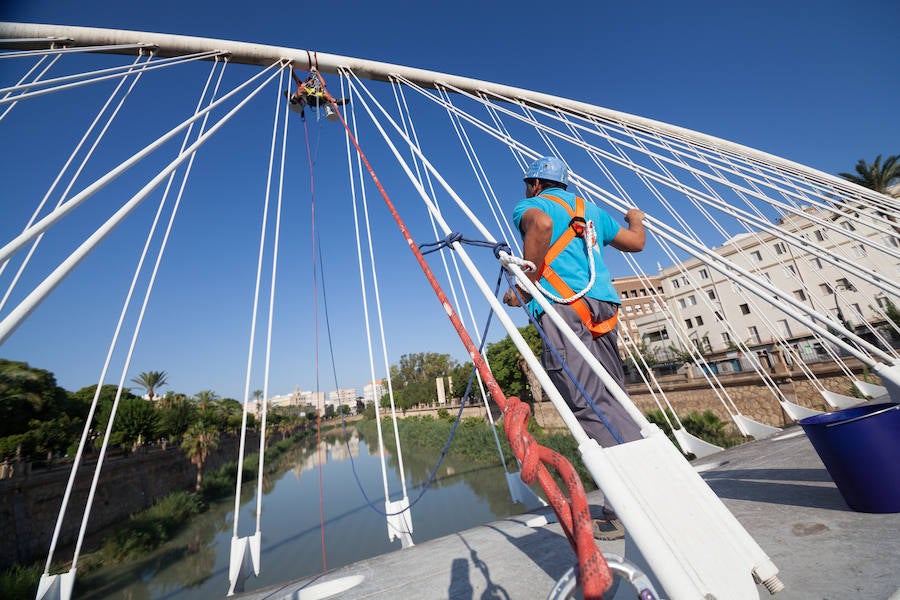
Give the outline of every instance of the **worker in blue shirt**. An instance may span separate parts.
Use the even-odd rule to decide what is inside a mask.
[[[623,364],[618,351],[616,325],[619,307],[619,296],[612,284],[610,274],[602,259],[602,249],[607,245],[624,252],[640,252],[645,246],[644,212],[634,207],[625,214],[626,227],[622,227],[605,211],[567,191],[568,169],[557,157],[542,157],[531,165],[525,175],[526,197],[515,206],[513,219],[523,238],[523,257],[538,267],[536,271],[528,274],[552,303],[553,308],[605,368],[620,387],[624,387]],[[534,299],[524,293],[528,309],[546,334],[541,363],[589,437],[606,447],[620,443],[564,371],[561,362],[549,348],[554,348],[623,443],[642,438],[638,427],[581,356],[569,346],[562,333]],[[617,539],[624,534],[610,507],[603,507],[608,518],[600,521],[602,539]],[[519,306],[517,295],[510,288],[503,299],[507,305]]]
[[[338,116],[331,106],[331,99],[326,94],[325,90],[315,73],[311,73],[301,84],[297,78],[298,88],[293,94],[289,94],[289,91],[285,91],[285,96],[288,97],[290,110],[300,114],[301,118],[305,118],[305,114],[304,107],[308,105],[317,109],[324,108],[326,117],[330,121],[334,121],[338,120]],[[342,99],[334,99],[334,105],[341,106],[346,104],[349,100],[341,98]]]

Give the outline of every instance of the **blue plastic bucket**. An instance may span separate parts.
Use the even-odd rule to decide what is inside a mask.
[[[855,407],[801,419],[799,422],[847,504],[855,511],[873,513],[900,513],[900,403],[882,403]]]

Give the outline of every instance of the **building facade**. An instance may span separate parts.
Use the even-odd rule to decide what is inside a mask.
[[[885,335],[886,312],[891,305],[900,307],[897,295],[885,293],[876,283],[881,278],[892,281],[900,280],[900,260],[896,255],[900,243],[896,232],[887,231],[872,216],[861,211],[849,215],[808,207],[802,214],[785,217],[770,232],[737,235],[713,251],[738,269],[726,267],[727,276],[708,262],[692,258],[659,271],[658,278],[665,300],[664,310],[653,314],[644,313],[633,321],[649,351],[661,362],[680,360],[694,349],[711,358],[713,372],[740,370],[741,359],[772,361],[772,352],[781,352],[788,362],[793,359],[812,360],[829,354],[822,341],[802,319],[807,318],[804,309],[831,316],[846,329],[861,336]],[[791,301],[776,296],[767,285],[788,295]],[[849,264],[860,268],[863,274],[850,272]]]

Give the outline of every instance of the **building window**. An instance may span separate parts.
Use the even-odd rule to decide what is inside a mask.
[[[669,339],[666,328],[662,330],[645,334],[643,337],[648,343],[653,342],[658,342]]]
[[[814,270],[818,270],[822,269],[822,264],[821,260],[817,257],[814,257],[809,259],[809,263],[812,269]]]
[[[762,277],[768,282],[771,283],[771,277],[768,272],[761,272]]]
[[[760,251],[756,250],[751,253],[752,257],[758,262],[762,262],[762,256]]]
[[[744,303],[746,304],[742,304],[738,307],[740,308],[742,314],[745,315],[750,314],[750,310],[748,304]]]
[[[789,276],[795,276],[797,275],[797,271],[795,266],[793,265],[786,265],[785,268],[786,274]]]
[[[644,311],[648,313],[653,312],[651,304],[647,303],[646,303],[642,306],[644,306]]]
[[[633,307],[629,305],[630,306],[626,306],[625,309],[626,313],[630,315],[633,311]]]
[[[795,298],[800,301],[806,301],[806,295],[804,291],[805,290],[799,289],[792,292]]]
[[[724,320],[724,318],[722,314],[718,311],[714,311],[716,312],[714,313],[717,320],[720,321]]]
[[[676,289],[680,288],[680,281],[677,279],[673,279],[672,281],[672,285],[674,289]]]
[[[861,310],[860,305],[854,302],[851,306],[853,307],[855,317],[861,319],[863,318]]]
[[[682,298],[678,300],[678,301],[680,308],[685,309],[687,304],[685,299],[683,298]]]
[[[825,240],[827,236],[825,232],[822,230],[816,230],[814,233],[815,240],[820,242]]]
[[[698,316],[695,317],[695,321],[697,326],[701,326],[703,325],[703,321],[702,317],[698,315]]]
[[[855,226],[849,221],[844,221],[840,223],[840,226],[846,230],[852,232],[856,230]]]
[[[722,335],[722,339],[725,346],[729,346],[732,342],[730,334],[727,332],[723,332]]]
[[[888,310],[890,308],[891,304],[890,300],[885,296],[876,296],[876,301],[879,307],[884,310]]]
[[[836,281],[836,286],[841,289],[848,291],[856,291],[856,290],[852,283],[846,278],[841,278]]]
[[[834,293],[832,288],[829,284],[825,283],[826,284],[820,284],[819,287],[822,294],[823,295],[830,295]]]
[[[688,298],[688,304],[692,306],[696,305],[697,303],[696,297],[694,295],[690,295]]]
[[[896,237],[892,236],[885,236],[883,239],[885,246],[890,247],[896,248],[900,248],[900,241]]]
[[[783,319],[777,321],[778,326],[781,333],[785,338],[791,338],[791,331],[787,319]]]
[[[693,324],[692,320],[689,318],[685,320],[686,327],[689,329],[692,329],[694,325]]]
[[[752,343],[760,343],[761,339],[758,332],[757,327],[753,326],[748,327],[749,338]]]
[[[715,290],[711,289],[710,288],[707,292],[709,299],[714,300],[716,299],[716,295]]]
[[[785,253],[786,251],[785,245],[781,242],[776,242],[773,247],[775,251],[776,255],[781,255]]]
[[[640,291],[640,295],[643,297],[645,297],[649,294],[647,294],[647,289],[641,289]]]
[[[636,314],[641,314],[642,312],[642,306],[640,305],[635,305],[634,309]]]
[[[867,252],[865,248],[862,244],[858,244],[853,247],[854,252],[857,257],[863,257],[867,256]]]
[[[709,277],[707,269],[703,268],[699,270],[699,274],[701,279],[708,279]]]
[[[661,286],[657,288],[657,293],[661,295],[662,293],[663,295],[663,289]]]

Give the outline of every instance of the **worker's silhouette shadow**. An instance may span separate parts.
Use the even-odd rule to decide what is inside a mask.
[[[471,580],[469,562],[477,568],[486,583],[486,588],[480,596],[480,600],[510,600],[510,595],[502,586],[495,584],[492,580],[488,565],[479,558],[478,554],[468,543],[462,534],[456,534],[470,552],[470,559],[454,558],[451,567],[451,581],[447,596],[452,600],[470,600],[474,598],[474,590]]]
[[[489,524],[482,526],[501,535],[513,546],[523,553],[531,561],[527,569],[540,568],[554,581],[558,581],[575,562],[576,558],[564,536],[542,527],[530,528],[522,535],[512,535],[500,527]],[[507,599],[511,596],[506,589],[494,582],[489,567],[461,534],[457,534],[469,551],[469,559],[454,558],[451,567],[451,581],[448,593],[449,598],[462,600],[475,598],[475,588],[481,586],[473,584],[473,566],[479,571],[486,584],[486,589],[477,597],[481,600]],[[510,571],[507,566],[504,571]]]

